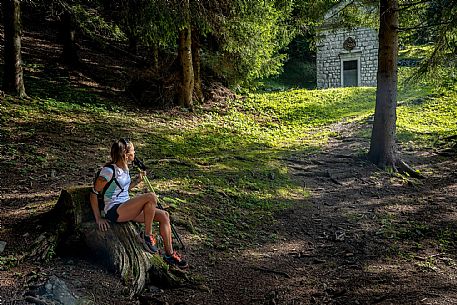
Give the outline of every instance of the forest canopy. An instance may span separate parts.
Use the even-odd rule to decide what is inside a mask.
[[[350,28],[362,25],[377,28],[379,21],[379,2],[371,0],[350,1],[322,0],[317,1],[301,0],[258,0],[250,1],[240,0],[206,1],[156,0],[121,0],[105,1],[65,0],[51,1],[36,0],[23,2],[24,25],[29,24],[38,19],[45,20],[53,30],[58,32],[64,46],[64,59],[69,66],[78,67],[81,63],[77,55],[78,45],[83,39],[101,48],[123,52],[126,57],[136,58],[139,66],[127,89],[136,101],[156,107],[179,105],[191,108],[194,101],[204,101],[204,90],[216,81],[232,89],[248,88],[257,85],[260,80],[275,77],[297,64],[306,69],[308,63],[313,66],[316,38],[316,33],[324,23],[326,27],[345,27]],[[401,48],[410,45],[431,45],[430,51],[423,58],[415,76],[419,77],[431,73],[443,73],[443,65],[455,69],[457,43],[456,24],[457,6],[454,1],[446,0],[417,1],[403,0],[399,2],[399,36]],[[309,82],[314,78],[308,74]]]

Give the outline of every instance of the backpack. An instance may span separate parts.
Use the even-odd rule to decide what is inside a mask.
[[[93,184],[95,188],[95,183],[98,178],[103,167],[107,167],[111,169],[113,171],[113,175],[111,179],[107,182],[102,191],[97,194],[98,205],[100,210],[103,211],[105,206],[104,197],[104,195],[111,184],[114,181],[116,184],[121,190],[117,196],[119,196],[123,191],[123,189],[116,178],[116,171],[113,165],[114,164],[107,164],[100,168],[97,172],[94,178]]]

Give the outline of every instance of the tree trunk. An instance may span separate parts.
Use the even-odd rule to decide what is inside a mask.
[[[180,101],[180,105],[187,108],[192,109],[192,98],[194,86],[194,74],[192,60],[192,37],[190,23],[190,7],[189,0],[185,0],[184,3],[183,11],[185,15],[185,19],[187,24],[179,33],[179,57],[182,70],[182,79]]]
[[[46,232],[38,238],[29,255],[40,259],[47,259],[54,253],[54,249],[70,247],[76,236],[80,237],[82,243],[88,248],[89,252],[99,258],[104,265],[120,276],[129,289],[132,296],[141,293],[146,284],[151,282],[161,286],[178,287],[193,280],[185,273],[169,269],[160,256],[151,254],[143,249],[143,242],[139,234],[137,225],[131,222],[119,224],[111,223],[108,232],[101,232],[95,223],[89,201],[90,187],[81,187],[67,191],[63,189],[57,203],[51,211],[42,218],[47,227]]]
[[[397,161],[395,140],[396,134],[396,118],[397,96],[397,68],[398,46],[398,0],[380,0],[380,7],[379,51],[377,79],[376,105],[369,153],[368,157],[370,161],[382,168],[389,166],[395,167]]]
[[[155,72],[159,70],[159,46],[158,44],[154,44],[152,48],[152,66]]]
[[[21,55],[21,33],[20,10],[20,0],[5,0],[3,3],[4,31],[4,59],[5,63],[4,65],[3,88],[4,91],[15,95],[21,98],[26,97],[26,94],[24,85],[22,64]]]
[[[138,38],[132,34],[131,34],[129,35],[128,36],[129,46],[129,50],[132,54],[137,55],[138,53]]]
[[[198,101],[202,103],[204,99],[202,88],[201,69],[200,46],[197,31],[192,31],[192,58],[193,62],[194,78],[195,85],[194,86],[195,94]]]
[[[76,43],[75,38],[76,32],[72,15],[66,11],[63,15],[61,21],[62,26],[61,28],[61,32],[63,47],[63,59],[64,63],[70,66],[75,68],[79,66],[81,62],[79,58],[78,51],[79,47]]]

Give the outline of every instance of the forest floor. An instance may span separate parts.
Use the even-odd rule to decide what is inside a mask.
[[[56,202],[61,188],[68,186],[68,180],[52,180],[46,175],[36,176],[31,183],[18,172],[14,171],[2,176],[0,192],[0,239],[8,245],[0,260],[0,304],[27,304],[24,294],[31,286],[43,283],[53,274],[63,279],[73,292],[82,297],[90,304],[335,304],[457,304],[457,161],[456,156],[440,156],[433,151],[399,148],[402,158],[421,172],[426,179],[417,180],[382,171],[365,160],[359,152],[367,150],[368,140],[358,131],[369,128],[369,123],[337,123],[333,127],[335,135],[319,152],[297,155],[281,160],[294,180],[298,181],[311,194],[274,215],[272,225],[264,224],[276,237],[271,242],[255,244],[238,250],[220,250],[204,247],[189,249],[185,254],[192,267],[189,272],[200,275],[205,284],[199,288],[185,287],[166,290],[151,286],[140,299],[129,299],[119,278],[103,269],[92,258],[71,255],[58,257],[45,263],[27,260],[16,262],[17,254],[27,250],[36,237],[35,219],[40,215],[40,202]],[[65,134],[55,133],[46,135],[56,141],[65,141]],[[26,46],[41,44],[29,35],[25,41]],[[82,184],[88,181],[76,176],[71,178],[73,184]],[[114,94],[109,85],[97,88],[109,95]],[[71,155],[81,163],[87,162],[84,155]],[[34,145],[34,138],[27,143],[9,143],[13,145]],[[184,241],[189,238],[182,229]],[[44,54],[41,58],[54,59]]]

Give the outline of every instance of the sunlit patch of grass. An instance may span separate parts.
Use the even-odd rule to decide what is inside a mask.
[[[290,177],[287,168],[280,160],[290,154],[314,151],[325,145],[329,137],[335,134],[329,125],[342,121],[359,120],[368,116],[374,107],[374,88],[347,88],[317,91],[296,90],[279,93],[250,94],[245,100],[229,101],[229,108],[223,112],[213,111],[203,112],[197,108],[198,118],[175,117],[164,120],[154,120],[153,132],[135,135],[139,142],[138,151],[155,173],[157,191],[168,197],[185,196],[187,201],[177,210],[189,212],[194,220],[199,238],[210,244],[225,244],[228,237],[231,245],[240,245],[261,235],[261,228],[267,223],[274,222],[273,214],[291,205],[299,203],[310,193]],[[151,161],[161,159],[173,159],[179,162],[171,162],[155,163]],[[137,119],[135,125],[143,125],[148,118]]]
[[[457,134],[457,92],[450,92],[446,95],[425,97],[416,100],[409,104],[401,105],[397,110],[398,115],[397,124],[398,136],[400,140],[404,142],[409,141],[413,141],[417,145],[425,145],[430,146],[439,139],[451,136]]]

